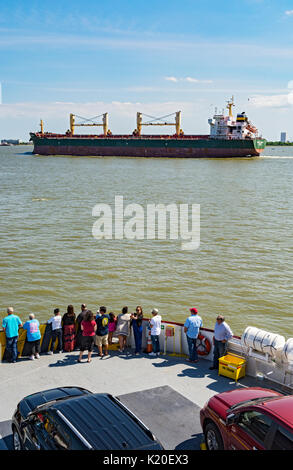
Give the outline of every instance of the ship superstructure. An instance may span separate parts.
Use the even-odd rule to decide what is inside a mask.
[[[219,139],[253,139],[258,137],[258,129],[251,124],[245,112],[237,115],[235,120],[232,111],[232,106],[235,106],[233,96],[230,101],[229,100],[227,106],[229,113],[226,117],[223,112],[218,114],[217,111],[211,120],[210,118],[208,122],[210,126],[210,138]]]

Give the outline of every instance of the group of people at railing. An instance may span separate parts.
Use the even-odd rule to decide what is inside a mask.
[[[50,330],[50,347],[47,354],[76,351],[81,351],[77,362],[81,362],[84,351],[88,351],[88,359],[90,363],[94,345],[98,346],[99,356],[108,356],[108,345],[112,343],[114,334],[119,339],[119,352],[123,352],[126,346],[127,340],[132,328],[135,342],[135,354],[139,355],[142,351],[143,311],[141,306],[137,306],[135,313],[128,313],[128,307],[123,307],[121,313],[116,316],[113,312],[107,313],[106,307],[101,306],[95,315],[86,305],[82,303],[80,313],[76,316],[73,305],[68,305],[66,312],[62,316],[59,308],[55,308],[52,317],[47,321],[47,325]],[[39,322],[33,313],[29,314],[28,320],[24,324],[11,306],[7,310],[7,316],[3,319],[2,324],[6,337],[6,346],[10,362],[16,363],[18,355],[18,350],[17,346],[20,327],[26,330],[26,339],[30,347],[30,360],[40,359],[41,343],[41,334]],[[157,309],[152,309],[152,317],[148,325],[151,330],[151,338],[153,346],[152,354],[159,354],[159,336],[161,332],[161,317]]]
[[[47,326],[50,330],[50,337],[48,354],[54,354],[54,350],[58,353],[65,352],[80,351],[77,361],[81,363],[84,351],[88,351],[87,362],[91,362],[94,345],[98,347],[99,357],[108,356],[108,346],[112,344],[114,334],[119,339],[119,352],[123,353],[126,347],[128,337],[132,331],[134,336],[135,348],[134,354],[139,355],[142,351],[143,317],[143,311],[141,306],[137,306],[134,313],[129,313],[126,306],[122,308],[122,312],[117,316],[111,311],[108,315],[106,306],[101,306],[95,315],[86,305],[82,303],[80,313],[76,316],[73,305],[68,305],[66,312],[62,316],[59,308],[55,308],[53,315],[47,322]],[[6,338],[6,348],[10,362],[15,363],[18,357],[18,350],[17,346],[20,326],[26,331],[26,340],[29,344],[29,356],[31,360],[40,359],[41,339],[40,323],[32,312],[24,324],[15,312],[11,306],[7,310],[7,316],[3,319],[2,324]],[[203,325],[202,319],[198,314],[198,310],[194,307],[189,309],[190,313],[184,324],[184,331],[186,335],[189,353],[188,361],[193,363],[198,362],[197,341],[200,329]],[[218,369],[218,359],[225,354],[228,340],[232,337],[233,333],[222,315],[217,315],[213,340],[214,348],[213,352],[214,358],[211,369]],[[155,307],[151,312],[152,317],[148,322],[152,347],[151,356],[160,356],[161,315]]]

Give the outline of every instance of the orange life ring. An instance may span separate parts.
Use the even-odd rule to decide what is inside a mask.
[[[207,355],[210,353],[211,349],[211,344],[208,338],[204,336],[201,334],[199,334],[196,341],[196,346],[198,355],[203,356]]]

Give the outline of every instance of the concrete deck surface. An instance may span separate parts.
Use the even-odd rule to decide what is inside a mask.
[[[238,387],[255,385],[254,381],[248,377],[243,378],[237,384],[229,378],[218,376],[217,371],[210,371],[211,362],[203,359],[193,364],[187,362],[185,358],[170,356],[151,357],[143,353],[137,357],[129,348],[125,354],[110,350],[110,356],[101,358],[94,351],[91,363],[87,363],[85,354],[83,363],[77,363],[79,351],[51,355],[43,354],[39,360],[32,361],[26,358],[20,358],[16,364],[0,363],[0,450],[1,448],[1,435],[5,437],[4,444],[8,442],[7,437],[11,419],[17,404],[24,396],[43,390],[63,386],[78,386],[83,387],[93,392],[106,392],[120,397],[123,402],[156,434],[155,430],[159,431],[158,439],[163,434],[160,425],[169,419],[177,425],[177,429],[181,429],[181,436],[169,433],[167,441],[163,443],[174,448],[184,442],[190,441],[189,445],[198,445],[198,441],[192,440],[193,425],[189,417],[186,422],[186,415],[192,415],[194,420],[194,436],[200,434],[199,423],[199,410],[209,398],[215,394]],[[153,413],[148,414],[152,402]],[[162,419],[157,420],[160,414]],[[163,394],[157,394],[161,390]]]

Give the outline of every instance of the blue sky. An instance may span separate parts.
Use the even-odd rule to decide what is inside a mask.
[[[293,0],[235,0],[228,2],[193,0],[166,0],[142,2],[121,0],[55,1],[0,0],[0,80],[2,84],[2,104],[0,108],[0,137],[18,137],[27,140],[29,131],[37,129],[40,117],[44,119],[47,130],[63,132],[68,128],[68,112],[90,116],[109,111],[112,131],[117,133],[132,131],[135,126],[135,113],[139,111],[158,116],[181,109],[183,113],[183,129],[187,132],[208,133],[207,121],[216,106],[221,109],[229,97],[234,94],[238,111],[248,112],[265,137],[278,139],[280,131],[285,130],[293,141],[293,101],[292,97],[293,63]]]

